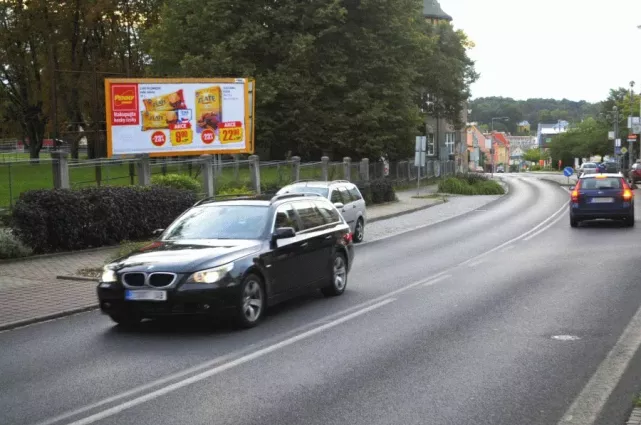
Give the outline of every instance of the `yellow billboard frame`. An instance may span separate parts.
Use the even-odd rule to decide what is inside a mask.
[[[112,114],[111,89],[111,84],[173,84],[192,83],[215,84],[224,84],[244,82],[245,114],[245,120],[246,148],[226,150],[221,149],[215,150],[202,150],[167,152],[149,152],[144,154],[153,157],[194,156],[209,154],[213,155],[234,154],[253,154],[255,150],[255,80],[252,78],[105,78],[104,85],[105,93],[106,126],[107,134],[107,155],[109,158],[113,157],[113,148],[112,131],[110,123],[110,118]],[[134,156],[138,154],[117,155],[119,156]]]

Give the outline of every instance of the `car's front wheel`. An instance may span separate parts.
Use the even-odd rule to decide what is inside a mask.
[[[332,262],[332,271],[330,283],[321,289],[321,292],[326,296],[337,296],[344,293],[347,283],[347,263],[345,257],[342,253],[335,253]]]
[[[360,243],[363,241],[364,237],[364,222],[362,218],[359,218],[357,221],[354,232],[353,237],[354,242],[356,243]]]
[[[262,320],[266,306],[266,295],[262,284],[262,280],[257,276],[253,274],[249,274],[242,281],[240,290],[241,298],[236,310],[236,321],[239,326],[243,328],[250,328],[255,326]]]

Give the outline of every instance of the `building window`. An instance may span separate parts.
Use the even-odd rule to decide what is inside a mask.
[[[445,143],[448,155],[449,154],[454,154],[455,139],[456,133],[451,132],[445,134]]]
[[[428,133],[426,139],[426,155],[429,156],[434,156],[435,154],[435,147],[434,134],[432,133]]]

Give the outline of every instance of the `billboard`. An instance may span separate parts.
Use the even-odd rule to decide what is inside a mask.
[[[242,78],[214,79],[200,78],[184,79],[105,79],[106,120],[108,156],[127,156],[141,154],[148,154],[153,157],[189,155],[254,153],[254,102],[255,84],[253,80]]]

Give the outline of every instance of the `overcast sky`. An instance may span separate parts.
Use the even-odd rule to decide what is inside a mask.
[[[464,30],[477,45],[470,53],[482,78],[472,86],[472,98],[487,96],[503,96],[517,99],[544,98],[597,101],[607,98],[610,88],[622,86],[628,87],[630,81],[636,81],[635,92],[641,88],[641,28],[641,0],[439,0],[443,10],[452,16],[455,28]]]

